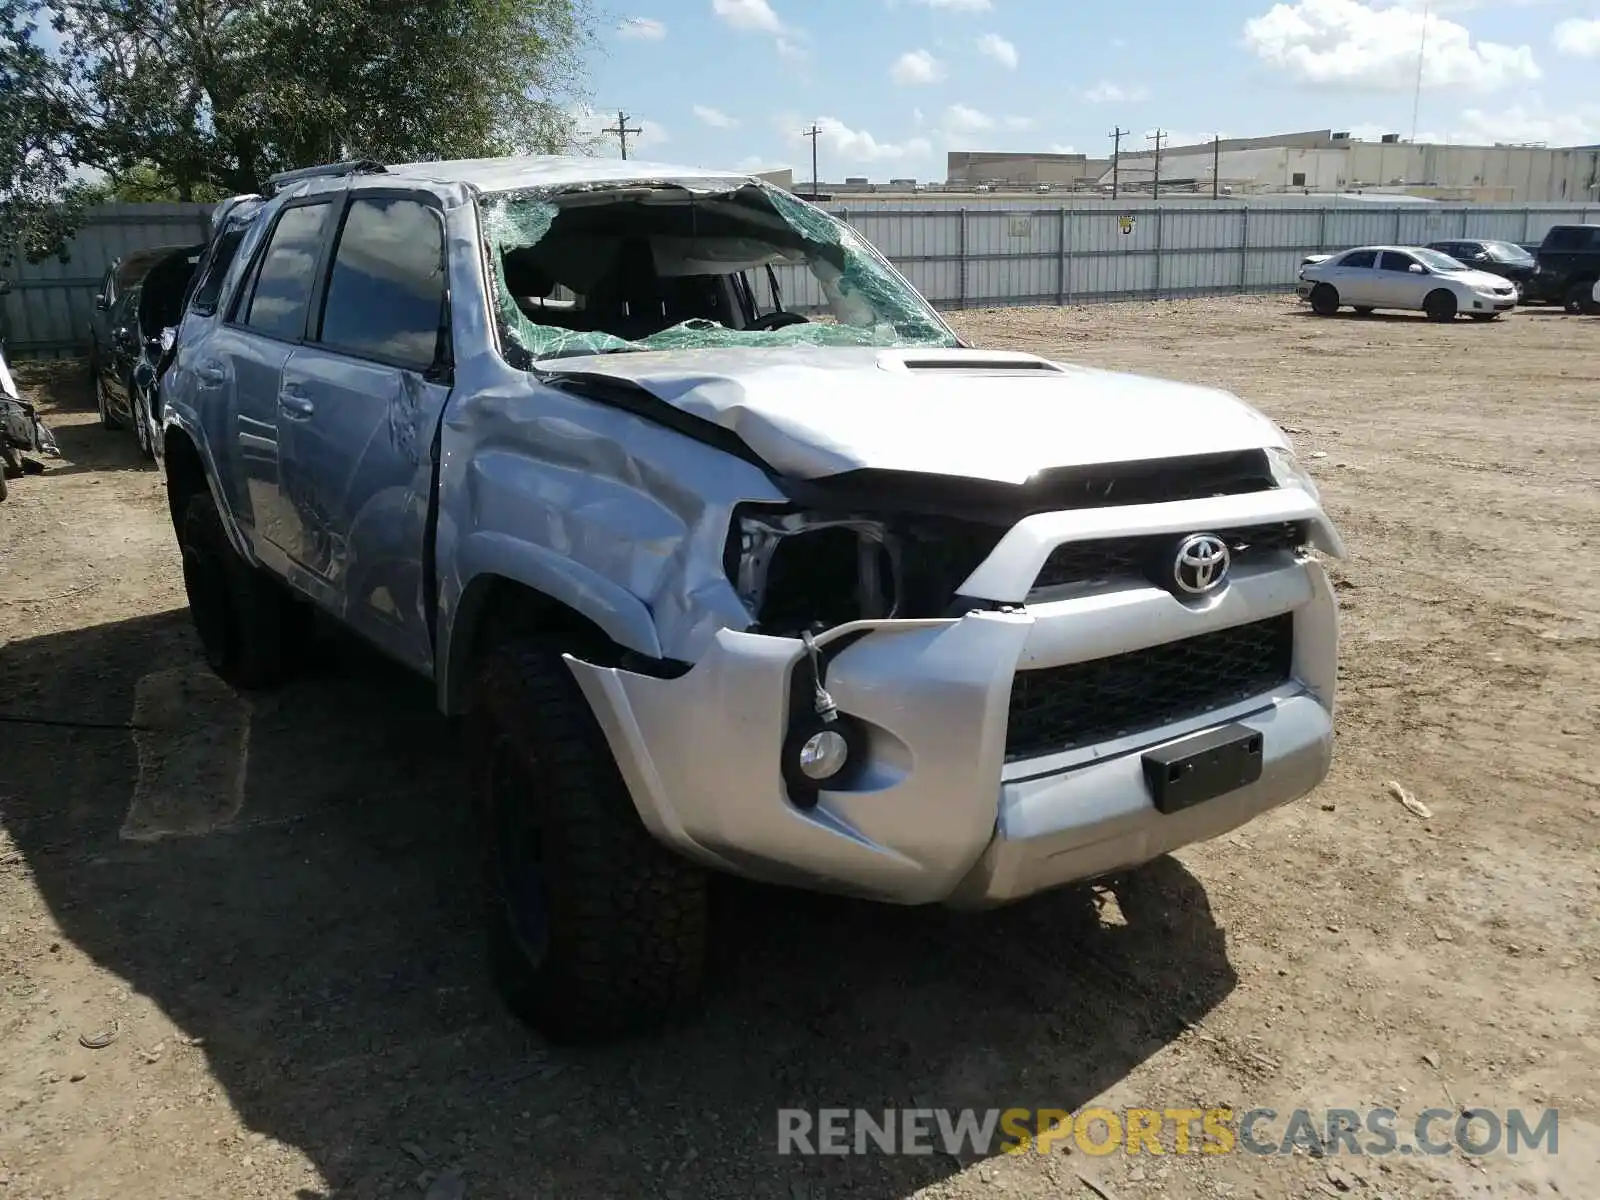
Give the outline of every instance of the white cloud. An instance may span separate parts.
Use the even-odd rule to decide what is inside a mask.
[[[1015,69],[1018,63],[1018,53],[1014,44],[997,34],[989,33],[978,39],[977,45],[980,52],[1010,69]]]
[[[692,110],[697,117],[708,126],[721,129],[730,129],[735,128],[739,125],[739,121],[715,108],[710,106],[695,104]]]
[[[619,36],[629,39],[657,41],[665,38],[667,29],[664,23],[656,19],[645,17],[634,17],[623,20],[618,26]]]
[[[1464,128],[1453,134],[1452,140],[1476,144],[1541,142],[1551,146],[1568,146],[1600,143],[1600,104],[1565,106],[1553,113],[1546,111],[1542,104],[1527,105],[1517,103],[1490,111],[1469,108],[1462,114]]]
[[[803,62],[809,57],[805,46],[793,37],[788,35],[780,35],[775,40],[774,45],[777,52],[780,57],[793,62]]]
[[[930,8],[954,11],[977,12],[989,11],[992,7],[991,0],[914,0]]]
[[[1073,154],[1078,153],[1072,145],[1057,143],[1049,145],[1048,152],[1054,154]]]
[[[766,0],[712,0],[711,6],[714,14],[729,25],[737,29],[782,34],[786,28]]]
[[[918,49],[904,53],[891,65],[890,74],[894,82],[903,85],[920,85],[935,82],[944,76],[944,65],[927,50]]]
[[[980,111],[961,104],[953,104],[946,110],[944,126],[947,132],[958,135],[973,133],[993,128],[995,124],[994,119]]]
[[[1453,87],[1486,92],[1542,78],[1531,48],[1474,40],[1464,25],[1402,7],[1379,8],[1353,0],[1299,0],[1295,3],[1279,3],[1244,25],[1244,42],[1262,61],[1309,84],[1357,89],[1407,91],[1416,85],[1419,48],[1423,56],[1423,87]]]
[[[913,122],[916,127],[921,128],[925,123],[925,115],[923,111],[920,107],[914,107],[912,111]]]
[[[1018,116],[1008,116],[1003,120],[1006,128],[1014,130],[1030,130],[1037,124],[1033,118]]]
[[[865,130],[853,130],[835,117],[821,116],[814,120],[821,132],[819,151],[826,154],[830,165],[842,159],[849,165],[927,158],[933,151],[928,138],[917,136],[898,143],[881,141]],[[788,131],[789,140],[797,144],[806,142],[804,136],[795,131],[798,127],[791,117],[778,118],[778,125]],[[830,176],[851,173],[836,165],[831,165],[822,172]]]
[[[1148,91],[1140,86],[1123,87],[1108,81],[1103,81],[1080,93],[1083,99],[1091,103],[1133,103],[1148,100]]]
[[[1554,29],[1553,40],[1560,53],[1577,57],[1600,57],[1600,18],[1586,20],[1574,18],[1560,22]]]

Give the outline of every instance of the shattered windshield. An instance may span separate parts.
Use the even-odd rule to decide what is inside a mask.
[[[495,196],[482,201],[482,215],[504,348],[516,364],[571,355],[652,350],[773,346],[951,347],[959,344],[922,297],[898,276],[854,230],[781,190],[751,183],[729,191],[705,192],[664,184],[626,185],[548,195]]]

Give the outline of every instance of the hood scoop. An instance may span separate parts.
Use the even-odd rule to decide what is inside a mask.
[[[1011,375],[1036,376],[1043,374],[1065,374],[1060,366],[1041,357],[1025,353],[1000,351],[992,352],[961,349],[949,351],[935,350],[891,352],[878,355],[877,364],[881,370],[917,374],[1002,376]]]

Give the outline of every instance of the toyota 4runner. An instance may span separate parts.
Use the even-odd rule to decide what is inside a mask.
[[[268,687],[294,672],[318,608],[432,682],[442,712],[462,715],[484,855],[492,961],[511,1005],[553,1036],[609,1035],[659,1020],[696,996],[705,947],[707,870],[892,902],[981,908],[1128,868],[1230,829],[1317,786],[1331,764],[1337,605],[1315,551],[1343,552],[1311,480],[1269,419],[1226,392],[969,347],[861,235],[823,211],[750,177],[616,161],[543,158],[309,168],[220,209],[162,386],[165,470],[192,616],[210,665],[238,687]]]

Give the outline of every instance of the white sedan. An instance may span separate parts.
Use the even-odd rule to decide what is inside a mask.
[[[1356,248],[1301,267],[1297,292],[1320,316],[1332,316],[1342,307],[1352,307],[1359,315],[1382,309],[1422,311],[1433,321],[1451,321],[1462,312],[1478,321],[1489,321],[1514,308],[1521,297],[1516,285],[1499,276],[1475,270],[1446,255],[1422,247],[1376,246]]]

